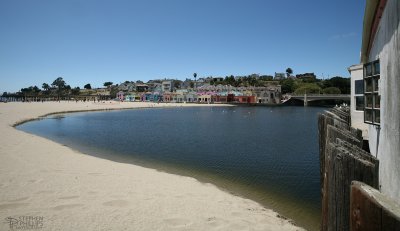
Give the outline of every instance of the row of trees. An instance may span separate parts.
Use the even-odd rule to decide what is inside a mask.
[[[5,97],[13,96],[14,97],[29,97],[48,96],[57,97],[59,100],[62,96],[67,95],[79,95],[81,90],[79,87],[71,88],[71,86],[67,84],[66,84],[65,80],[61,77],[59,77],[53,81],[52,84],[44,83],[42,85],[42,89],[41,89],[37,86],[32,86],[20,89],[20,92],[16,93],[10,93],[4,92],[2,96]],[[90,83],[84,85],[84,89],[90,90],[92,88]],[[111,86],[114,82],[105,82],[103,86],[107,87]]]
[[[306,93],[311,94],[350,94],[350,78],[336,77],[331,78],[323,80],[319,79],[314,80],[290,79],[281,80],[280,82],[282,89],[283,94],[289,93],[302,94]]]
[[[68,91],[72,90],[70,86],[66,84],[62,77],[58,77],[56,80],[55,79],[51,85],[44,83],[43,82],[42,87],[43,91],[36,86],[32,86],[25,88],[21,88],[20,93],[25,97],[36,97],[40,94],[48,96],[51,95],[52,92],[56,92],[59,99],[63,91]],[[2,93],[5,94],[7,95],[7,93]]]

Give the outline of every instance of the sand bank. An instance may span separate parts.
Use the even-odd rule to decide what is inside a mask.
[[[253,201],[232,195],[210,184],[204,184],[193,178],[170,174],[130,164],[119,163],[83,154],[55,142],[19,131],[12,127],[16,123],[51,113],[71,111],[118,109],[148,107],[203,106],[219,106],[212,105],[130,103],[108,102],[104,103],[82,102],[47,102],[43,103],[0,103],[0,220],[0,230],[10,230],[9,217],[17,219],[22,216],[44,219],[38,222],[44,226],[41,230],[302,230],[286,220],[279,218],[278,214]]]

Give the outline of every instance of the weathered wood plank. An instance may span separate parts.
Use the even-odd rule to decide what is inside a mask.
[[[364,183],[356,181],[353,181],[351,187],[351,194],[350,211],[351,215],[350,222],[350,230],[353,231],[369,230],[373,231],[380,230],[400,231],[400,205],[377,190]]]
[[[349,220],[350,214],[350,189],[351,181],[356,180],[363,181],[377,187],[378,177],[377,172],[379,164],[378,160],[371,161],[363,159],[363,155],[355,154],[351,153],[345,146],[356,147],[338,138],[336,140],[341,144],[330,142],[326,146],[325,176],[326,175],[324,182],[322,211],[324,212],[322,220],[322,230],[349,230],[350,228]]]
[[[361,130],[350,128],[350,115],[348,111],[344,111],[336,108],[318,116],[319,146],[321,188],[322,204],[322,213],[321,230],[350,230],[350,185],[353,180],[359,180],[367,183],[374,187],[378,188],[378,180],[379,162],[370,154],[362,150],[363,141]]]

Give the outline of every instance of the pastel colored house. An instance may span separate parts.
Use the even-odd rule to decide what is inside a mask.
[[[209,94],[206,92],[201,92],[199,93],[198,94],[198,102],[201,103],[210,103],[212,102],[211,98],[212,100],[211,94]]]
[[[171,102],[172,100],[172,94],[168,92],[169,93],[164,93],[163,96],[163,102]]]
[[[186,102],[193,103],[197,102],[198,101],[198,97],[197,93],[193,92],[188,92],[186,95]]]
[[[125,95],[125,97],[124,101],[128,101],[131,102],[135,101],[136,95],[134,94],[127,94],[129,95]]]
[[[153,102],[161,102],[163,99],[162,94],[159,92],[153,92]]]
[[[254,96],[235,96],[234,99],[235,102],[240,103],[250,103],[252,104],[256,103],[256,97]]]
[[[116,98],[120,100],[120,101],[124,101],[125,99],[124,92],[120,91],[116,94]]]

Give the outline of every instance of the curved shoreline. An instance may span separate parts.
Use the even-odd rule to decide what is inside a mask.
[[[266,209],[256,202],[230,194],[219,189],[214,185],[202,183],[193,178],[176,175],[134,165],[115,162],[83,154],[49,140],[19,131],[12,127],[27,121],[52,114],[85,111],[161,107],[192,106],[229,106],[222,105],[163,104],[157,105],[150,103],[129,103],[103,104],[64,102],[47,102],[45,103],[9,103],[0,105],[0,127],[2,131],[0,135],[0,189],[2,193],[0,197],[0,219],[16,216],[43,216],[44,230],[68,229],[83,230],[113,229],[118,230],[129,227],[136,230],[151,230],[155,229],[170,230],[182,229],[203,230],[213,229],[232,230],[254,229],[267,230],[301,230],[287,220],[280,218],[276,212]]]

